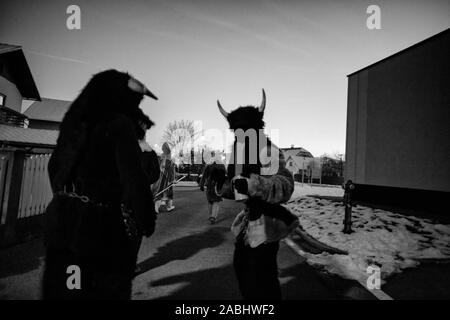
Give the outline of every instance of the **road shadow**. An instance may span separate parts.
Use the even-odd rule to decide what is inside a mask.
[[[212,248],[219,246],[226,241],[225,233],[230,231],[229,229],[224,227],[212,227],[204,232],[192,234],[171,241],[158,248],[156,252],[151,257],[137,264],[140,270],[138,274],[144,273],[150,270],[164,265],[175,260],[184,260],[194,255],[203,249]]]
[[[335,300],[340,298],[323,282],[323,280],[314,269],[305,263],[301,263],[284,269],[280,269],[279,278],[292,278],[281,285],[283,300]]]
[[[177,284],[184,284],[181,288],[167,296],[156,299],[159,300],[238,300],[242,299],[239,289],[233,266],[230,264],[221,267],[206,269],[175,275],[149,282],[148,285],[149,288],[161,286],[167,286]],[[288,277],[292,279],[283,282],[281,286],[283,300],[335,300],[339,298],[335,291],[326,285],[314,269],[305,264],[296,264],[296,265],[286,268],[280,270],[279,275],[280,279]]]
[[[2,278],[22,274],[39,268],[45,255],[45,249],[42,238],[38,238],[25,243],[6,248],[0,249],[0,278]]]
[[[157,300],[234,300],[241,299],[236,278],[235,277],[233,267],[232,265],[224,265],[226,266],[216,268],[206,269],[181,274],[168,277],[147,283],[149,287],[163,286],[180,283],[186,284],[182,288],[174,292],[167,296],[156,299]]]

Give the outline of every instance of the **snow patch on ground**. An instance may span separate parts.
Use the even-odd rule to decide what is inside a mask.
[[[332,186],[320,185],[316,185],[302,184],[298,182],[295,182],[295,187],[294,192],[291,197],[291,200],[302,196],[317,195],[324,196],[343,197],[344,191],[341,186]]]
[[[417,266],[421,259],[450,259],[450,225],[433,224],[431,220],[397,214],[392,212],[356,205],[353,209],[352,217],[354,234],[343,234],[344,207],[342,203],[333,201],[305,196],[303,194],[312,194],[309,189],[297,190],[297,194],[303,195],[299,197],[292,197],[290,202],[286,205],[291,211],[299,216],[301,226],[307,233],[323,243],[336,248],[347,251],[349,255],[334,255],[326,253],[316,255],[307,253],[305,257],[311,265],[317,266],[331,273],[337,274],[345,278],[365,281],[368,275],[366,271],[369,265],[381,267],[381,277],[384,279],[407,268]],[[325,195],[331,195],[331,191],[326,189],[316,194]]]

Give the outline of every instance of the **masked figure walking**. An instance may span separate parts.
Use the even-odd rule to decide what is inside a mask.
[[[95,74],[72,104],[61,123],[58,141],[48,166],[49,176],[54,196],[45,213],[45,233],[46,259],[43,283],[43,299],[131,299],[131,283],[136,263],[132,238],[139,234],[149,237],[154,233],[156,216],[149,180],[141,164],[142,153],[138,143],[139,117],[140,113],[139,104],[145,95],[157,99],[143,84],[129,75],[115,70],[109,70]],[[125,202],[129,204],[128,215],[123,210]]]

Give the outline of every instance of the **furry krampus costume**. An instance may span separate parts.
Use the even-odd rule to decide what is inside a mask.
[[[278,278],[277,255],[280,240],[293,230],[298,224],[298,219],[280,204],[289,200],[294,190],[294,181],[291,173],[285,167],[285,161],[283,155],[279,150],[263,133],[264,123],[263,118],[266,100],[265,94],[263,89],[263,100],[259,108],[251,106],[240,107],[229,113],[224,110],[218,101],[219,110],[229,123],[230,129],[235,130],[236,138],[227,170],[227,177],[220,169],[215,172],[218,188],[222,187],[219,193],[224,197],[234,199],[233,189],[248,196],[244,210],[238,214],[232,226],[232,230],[236,236],[236,241],[234,257],[234,266],[240,289],[244,299],[270,299],[277,300],[281,299],[281,291]],[[271,162],[261,161],[261,156],[265,153],[269,155]],[[245,133],[250,133],[249,137],[237,134],[238,130]]]
[[[141,164],[141,150],[138,144],[139,119],[142,114],[138,108],[144,94],[157,99],[144,85],[127,74],[112,69],[94,75],[70,107],[61,124],[59,137],[48,166],[50,181],[54,196],[45,213],[46,223],[45,241],[46,247],[46,259],[43,288],[43,298],[48,299],[129,299],[131,295],[131,281],[135,265],[132,242],[126,231],[121,206],[122,202],[128,202],[133,212],[137,231],[149,237],[154,231],[156,216],[148,179]],[[68,270],[68,266],[79,266],[80,272],[81,287],[71,288]],[[72,278],[76,285],[77,278]]]

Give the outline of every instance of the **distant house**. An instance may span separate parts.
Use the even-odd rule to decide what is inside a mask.
[[[28,123],[27,117],[21,113],[22,103],[23,99],[40,101],[41,99],[21,47],[19,46],[4,44],[0,43],[0,123],[22,127],[26,127]]]
[[[50,152],[56,145],[57,132],[46,130],[34,130],[40,126],[29,126],[33,120],[26,113],[22,113],[22,105],[24,100],[34,100],[33,105],[41,104],[46,107],[48,98],[42,101],[22,49],[20,46],[5,44],[0,43],[0,152],[17,151],[21,151],[43,153]],[[36,118],[39,113],[38,108],[34,106],[31,115]],[[47,110],[44,108],[43,114],[47,117],[50,112],[54,112],[58,116],[56,109],[52,110]]]
[[[302,175],[310,180],[311,174],[313,179],[320,179],[320,171],[312,170],[316,163],[315,159],[311,153],[305,149],[301,147],[296,147],[292,145],[290,148],[281,148],[285,158],[286,164],[286,168],[291,171],[294,176],[296,180],[300,180]],[[316,165],[316,169],[320,168]]]
[[[450,52],[450,28],[436,35],[367,67],[348,75],[348,95],[345,174],[347,180],[351,180],[355,183],[354,200],[359,201],[438,211],[448,206],[450,195]]]
[[[31,104],[24,113],[28,118],[29,122],[28,128],[55,130],[59,130],[59,126],[63,118],[71,103],[70,101],[52,99],[46,98],[42,98],[42,101]]]
[[[25,57],[21,47],[0,43],[0,247],[14,243],[31,233],[40,230],[39,225],[46,207],[52,197],[52,193],[48,177],[47,168],[51,153],[55,147],[58,135],[57,124],[61,119],[61,114],[67,109],[66,104],[47,99],[42,101]],[[22,114],[22,105],[24,100],[35,100],[28,112]],[[40,105],[43,111],[38,110]]]

